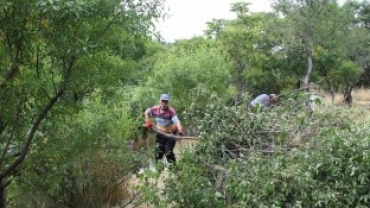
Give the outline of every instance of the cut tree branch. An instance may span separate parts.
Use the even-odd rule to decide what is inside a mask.
[[[151,126],[153,127],[151,129],[155,132],[162,135],[163,136],[177,140],[186,139],[193,139],[197,140],[198,139],[197,137],[185,136],[181,136],[168,133],[164,132],[160,130],[155,126]]]

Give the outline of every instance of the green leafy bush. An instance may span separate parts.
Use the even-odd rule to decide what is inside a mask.
[[[127,139],[131,136],[136,124],[130,117],[130,110],[125,96],[116,95],[114,100],[104,101],[101,91],[98,90],[90,95],[90,99],[85,99],[82,104],[81,110],[70,116],[50,116],[45,124],[43,134],[39,133],[35,139],[35,144],[23,168],[18,171],[21,176],[13,183],[10,201],[13,207],[24,207],[25,203],[29,207],[100,207],[109,200],[105,189],[136,170],[141,161],[141,156],[127,148]]]
[[[157,204],[164,203],[176,207],[307,207],[369,207],[370,175],[370,170],[368,165],[370,156],[369,145],[369,131],[366,125],[351,126],[351,121],[340,115],[336,109],[326,109],[321,112],[311,112],[302,104],[306,97],[302,93],[297,95],[285,97],[278,105],[272,108],[260,108],[248,110],[244,107],[232,108],[225,106],[222,101],[215,98],[211,99],[203,112],[197,112],[198,116],[196,123],[199,130],[200,142],[194,150],[185,154],[173,172],[174,176],[167,181],[165,195],[157,198]]]

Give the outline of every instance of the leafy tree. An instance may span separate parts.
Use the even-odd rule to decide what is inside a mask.
[[[357,85],[360,86],[370,86],[370,58],[369,56],[370,52],[369,39],[370,19],[370,6],[369,2],[364,1],[360,4],[355,4],[350,2],[346,4],[349,7],[354,6],[356,10],[355,11],[358,16],[359,17],[355,20],[355,24],[359,27],[353,29],[357,31],[350,40],[350,42],[354,41],[358,41],[357,47],[349,47],[353,53],[356,60],[361,64],[362,74]],[[348,45],[351,43],[347,43]]]
[[[262,40],[265,35],[262,20],[266,20],[268,17],[261,14],[250,14],[248,9],[249,3],[243,3],[239,2],[232,5],[230,10],[237,14],[237,19],[229,21],[221,20],[215,20],[212,22],[208,23],[209,28],[206,34],[211,37],[214,36],[219,43],[219,47],[226,52],[225,57],[227,61],[232,63],[233,67],[231,68],[232,82],[235,86],[237,92],[235,98],[235,105],[241,102],[242,93],[246,91],[247,87],[245,83],[251,83],[251,79],[247,79],[248,77],[252,77],[256,78],[261,70],[263,64],[267,59],[264,52],[265,46]]]
[[[205,106],[209,95],[215,93],[221,96],[233,91],[228,86],[230,65],[223,59],[222,54],[218,49],[213,47],[212,41],[208,41],[200,38],[175,43],[162,52],[157,55],[157,60],[154,65],[153,70],[149,75],[147,81],[143,87],[137,88],[133,101],[137,104],[138,111],[136,115],[142,115],[142,112],[148,107],[157,104],[160,93],[169,93],[171,96],[171,105],[175,107],[179,112],[183,112],[191,104],[190,100],[197,98],[196,106],[200,109]]]
[[[29,151],[36,135],[40,133],[42,122],[49,117],[51,111],[55,105],[59,105],[62,110],[53,112],[56,114],[68,112],[68,106],[79,95],[75,92],[85,92],[87,86],[89,87],[88,92],[92,92],[95,82],[106,83],[108,76],[110,83],[119,81],[123,74],[105,69],[118,60],[108,59],[113,54],[117,55],[122,49],[116,49],[110,50],[105,37],[112,32],[125,30],[129,37],[142,37],[147,34],[153,17],[160,17],[161,1],[110,1],[100,0],[78,1],[61,1],[57,0],[39,1],[11,1],[3,0],[0,6],[0,31],[1,51],[0,103],[1,109],[0,120],[1,152],[0,177],[0,207],[5,207],[5,190],[11,182],[13,178],[17,177],[16,173]],[[89,67],[88,60],[99,57],[101,61],[98,67]],[[119,57],[136,57],[123,54]],[[116,66],[127,68],[126,64]],[[116,36],[121,37],[123,41],[126,36]]]
[[[26,203],[28,207],[38,207],[43,201],[45,207],[100,207],[107,202],[111,191],[107,188],[137,169],[141,157],[127,148],[127,138],[130,138],[136,124],[131,117],[129,106],[129,97],[120,90],[114,95],[115,99],[105,100],[102,90],[97,90],[91,94],[89,99],[84,99],[81,105],[82,109],[74,114],[52,114],[44,124],[40,126],[40,130],[34,139],[35,145],[20,169],[19,173],[22,177],[16,178],[9,191],[12,197],[8,202],[15,207],[23,207]],[[54,111],[59,111],[64,109],[55,106]],[[53,126],[53,131],[49,131],[50,126]]]
[[[321,80],[326,81],[324,87],[332,92],[332,93],[339,90],[343,91],[345,101],[350,104],[352,99],[351,94],[352,89],[356,84],[361,76],[364,72],[366,64],[367,49],[366,44],[368,37],[366,30],[358,22],[359,3],[354,2],[348,2],[339,8],[335,7],[337,18],[341,20],[341,24],[337,24],[338,30],[340,33],[333,35],[331,39],[320,43],[320,46],[315,48],[314,53],[314,59],[317,65],[316,67],[316,75],[320,76]],[[339,73],[343,75],[343,77],[338,77]],[[345,72],[339,70],[349,70]],[[334,74],[337,76],[330,76]],[[353,67],[349,67],[350,64]]]
[[[306,74],[303,81],[306,87],[308,83],[309,83],[313,68],[313,50],[319,44],[328,40],[333,37],[337,33],[342,31],[338,29],[339,21],[337,13],[338,10],[336,1],[320,0],[300,0],[296,1],[276,0],[274,3],[275,12],[280,13],[283,17],[286,23],[282,32],[284,39],[281,46],[286,50],[301,51],[305,52],[306,64]],[[276,29],[279,30],[282,25],[278,25]]]

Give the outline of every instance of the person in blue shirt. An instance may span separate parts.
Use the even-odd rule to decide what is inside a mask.
[[[269,107],[270,106],[276,102],[278,97],[277,96],[276,94],[262,94],[258,96],[255,99],[250,102],[249,107],[252,108],[259,104],[265,107]]]

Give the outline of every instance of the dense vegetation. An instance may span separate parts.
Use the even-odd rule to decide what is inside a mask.
[[[177,175],[167,182],[164,194],[159,197],[155,189],[144,188],[145,199],[158,206],[201,207],[369,207],[369,131],[366,122],[354,123],[341,108],[329,108],[313,113],[302,105],[307,96],[300,93],[288,93],[300,83],[316,82],[326,92],[344,94],[344,100],[351,105],[353,88],[370,86],[370,6],[368,2],[348,1],[341,6],[334,0],[274,1],[274,11],[270,13],[249,13],[248,4],[242,2],[231,5],[231,10],[238,15],[234,20],[214,20],[208,23],[208,28],[203,37],[166,43],[152,31],[153,22],[164,15],[163,1],[125,0],[81,0],[77,1],[59,0],[0,0],[0,207],[100,207],[107,202],[109,185],[125,176],[137,171],[139,165],[147,161],[147,155],[131,151],[126,145],[143,122],[142,112],[148,107],[155,104],[161,92],[172,94],[172,104],[178,111],[188,133],[197,133],[201,141],[194,150],[187,153],[173,170]],[[262,93],[285,94],[275,108],[247,110],[246,106],[252,97]]]
[[[358,125],[352,125],[352,121],[343,114],[338,114],[340,109],[326,109],[322,112],[310,112],[301,104],[300,96],[283,101],[273,109],[257,109],[255,113],[241,108],[230,108],[218,100],[211,100],[205,111],[196,119],[200,134],[200,142],[193,151],[187,152],[174,171],[175,177],[169,178],[164,195],[156,195],[150,201],[160,207],[165,207],[173,205],[177,207],[314,207],[369,207],[369,187],[370,175],[368,163],[370,157],[369,150],[369,122]]]

